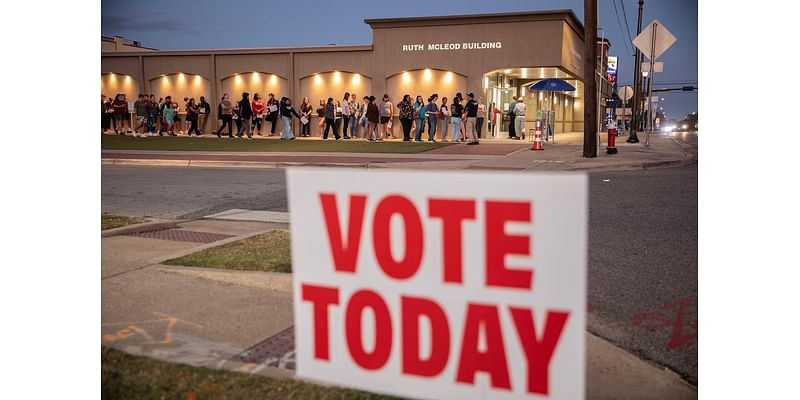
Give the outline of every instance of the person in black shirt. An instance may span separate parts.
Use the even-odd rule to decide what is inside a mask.
[[[294,110],[291,104],[291,100],[287,97],[283,97],[280,102],[279,112],[281,117],[282,123],[281,140],[294,140],[295,136],[292,129],[292,114],[300,120],[300,115]]]
[[[458,142],[460,134],[462,122],[462,118],[464,109],[463,105],[461,105],[461,98],[457,96],[453,98],[453,103],[450,107],[451,117],[450,122],[450,126],[452,134],[451,141],[454,142]],[[446,138],[446,132],[443,132],[443,142]]]
[[[478,103],[475,101],[473,93],[468,93],[468,100],[467,104],[465,108],[466,112],[465,132],[470,145],[474,145],[478,144],[478,139],[476,129],[476,124],[478,107]]]
[[[252,109],[250,101],[248,92],[244,92],[242,95],[242,99],[239,104],[239,118],[241,125],[241,129],[238,133],[237,137],[242,137],[242,130],[246,133],[249,140],[252,140],[252,132],[250,124],[250,119],[252,116]]]
[[[200,96],[199,101],[198,107],[199,115],[199,128],[201,136],[204,132],[207,124],[208,117],[210,114],[211,107],[209,103],[206,102],[204,96]]]

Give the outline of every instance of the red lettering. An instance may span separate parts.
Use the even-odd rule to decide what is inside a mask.
[[[459,363],[456,381],[460,382],[474,384],[474,376],[477,371],[485,371],[490,375],[492,387],[507,389],[511,388],[500,323],[497,307],[492,305],[486,305],[468,304],[466,319]],[[479,336],[479,330],[483,324],[486,336],[486,352],[480,352],[478,348]]]
[[[569,312],[548,311],[541,341],[537,337],[533,319],[533,310],[511,307],[510,309],[520,341],[524,350],[528,367],[528,392],[547,395],[549,391],[549,366],[554,352],[559,342],[565,324],[569,316]]]
[[[373,240],[375,255],[379,265],[388,276],[397,279],[406,279],[414,275],[420,267],[423,249],[423,231],[420,216],[412,202],[407,198],[397,195],[391,195],[381,200],[376,209],[373,225]],[[405,245],[405,254],[399,262],[394,259],[391,252],[391,218],[394,214],[398,214],[403,218],[405,235],[404,241]]]
[[[362,195],[350,195],[349,220],[347,228],[347,244],[343,243],[336,199],[336,194],[321,193],[320,198],[324,216],[335,268],[337,272],[347,272],[354,273],[356,266],[360,244],[366,196]]]
[[[533,270],[515,270],[507,268],[504,257],[509,254],[524,255],[530,255],[530,240],[528,235],[509,235],[505,233],[505,223],[509,221],[531,222],[531,208],[529,202],[514,202],[486,201],[486,286],[496,286],[527,289],[532,287]]]
[[[448,282],[461,283],[463,266],[462,261],[462,220],[475,219],[475,200],[434,199],[429,199],[428,205],[430,217],[442,219],[443,239],[444,281]]]
[[[391,354],[392,332],[391,317],[387,306],[379,294],[369,290],[361,290],[353,294],[347,306],[345,318],[347,344],[353,360],[361,367],[370,370],[374,370],[383,367]],[[363,310],[368,307],[373,310],[375,317],[375,347],[371,353],[367,353],[364,348],[362,338],[362,318]]]
[[[442,372],[447,363],[450,350],[450,333],[448,321],[445,313],[441,307],[435,302],[427,299],[402,296],[401,300],[402,316],[402,367],[403,373],[429,377],[435,376]],[[427,360],[422,360],[419,354],[419,319],[422,315],[427,317],[431,324],[431,354]]]
[[[339,290],[335,288],[302,284],[302,297],[304,301],[309,301],[313,303],[313,321],[315,354],[315,358],[322,360],[329,360],[329,336],[328,305],[338,305]]]

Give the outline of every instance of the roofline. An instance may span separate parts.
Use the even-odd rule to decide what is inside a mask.
[[[377,27],[399,27],[413,25],[429,25],[434,22],[437,24],[450,24],[463,22],[480,23],[481,19],[485,20],[498,18],[516,20],[531,20],[530,16],[534,20],[540,20],[544,17],[554,17],[559,16],[566,20],[581,37],[583,40],[583,25],[571,9],[564,9],[560,10],[497,13],[473,14],[443,16],[431,16],[388,18],[364,19],[364,22],[369,25],[374,29]],[[496,21],[486,21],[487,24]]]
[[[101,53],[101,56],[152,56],[197,55],[201,56],[210,55],[237,55],[260,54],[273,54],[306,53],[331,52],[373,51],[373,44],[368,45],[316,46],[288,47],[260,48],[213,49],[175,50],[160,50],[144,52],[127,51],[123,52],[109,52]]]

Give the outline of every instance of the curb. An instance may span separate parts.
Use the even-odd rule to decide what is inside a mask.
[[[136,159],[101,159],[101,164],[108,165],[126,165],[149,166],[201,167],[208,168],[245,168],[268,169],[282,169],[290,167],[306,166],[307,167],[330,167],[353,168],[370,168],[370,162],[360,163],[340,163],[330,162],[324,163],[302,162],[269,162],[247,161],[222,161],[200,160],[184,160]]]
[[[178,228],[178,223],[171,221],[159,221],[155,222],[148,222],[137,224],[101,231],[101,238],[104,238],[135,233],[153,231],[174,228]]]

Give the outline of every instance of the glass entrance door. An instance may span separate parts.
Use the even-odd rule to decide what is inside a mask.
[[[512,97],[516,97],[517,93],[517,87],[505,87],[495,86],[491,88],[491,101],[500,112],[497,116],[497,125],[492,127],[492,137],[499,138],[507,137],[510,121],[510,119],[507,114],[508,107],[512,101]]]

